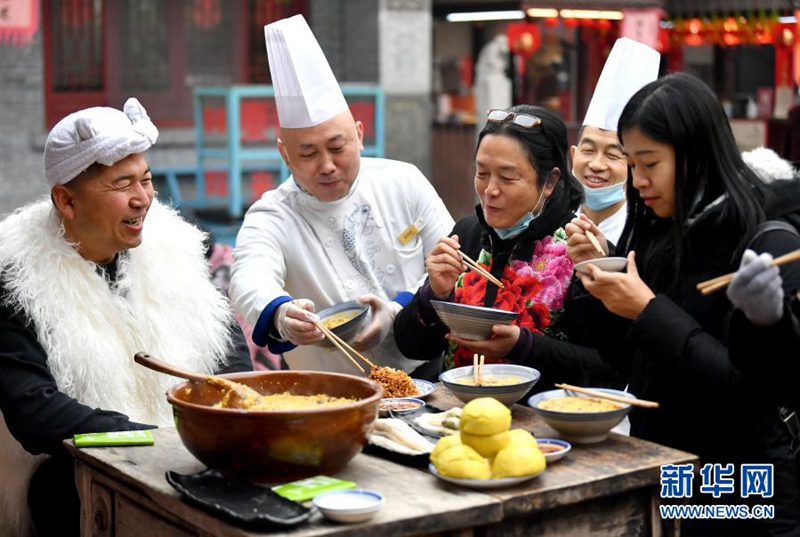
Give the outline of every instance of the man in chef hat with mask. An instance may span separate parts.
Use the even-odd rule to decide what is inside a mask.
[[[573,173],[582,183],[586,199],[579,211],[596,224],[608,242],[616,244],[624,226],[627,214],[625,198],[625,186],[628,172],[627,161],[617,135],[617,123],[623,108],[632,95],[642,87],[658,77],[660,54],[655,50],[637,41],[623,37],[616,41],[602,71],[578,136],[578,143],[569,149],[573,165]]]
[[[280,187],[266,192],[248,211],[236,239],[230,293],[237,310],[254,326],[253,341],[283,355],[288,368],[364,374],[337,350],[318,347],[324,336],[314,323],[317,310],[355,299],[370,307],[370,315],[352,345],[376,364],[412,372],[427,363],[404,358],[393,341],[392,326],[397,312],[408,302],[425,276],[424,258],[439,238],[448,234],[455,223],[437,193],[418,169],[410,164],[381,158],[362,158],[363,124],[354,119],[324,55],[305,19],[298,15],[265,26],[266,45],[281,130],[277,148],[292,174]]]

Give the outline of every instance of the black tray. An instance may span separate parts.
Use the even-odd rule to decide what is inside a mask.
[[[184,500],[236,524],[255,530],[278,530],[298,525],[308,520],[315,510],[306,507],[301,504],[279,496],[269,488],[246,482],[227,479],[217,472],[209,469],[195,474],[186,475],[171,471],[166,472],[166,479],[182,496]]]
[[[435,433],[420,427],[414,422],[415,418],[419,417],[420,415],[433,413],[434,415],[445,411],[432,405],[426,405],[412,411],[401,413],[397,413],[390,411],[390,417],[399,419],[404,421],[412,428],[433,442],[436,443],[443,435]]]
[[[364,448],[364,452],[379,457],[408,466],[420,468],[427,468],[429,463],[429,454],[410,455],[396,452],[374,444],[368,443]],[[415,417],[425,413],[439,413],[444,411],[436,407],[430,405],[426,405],[412,411],[397,413],[389,410],[389,417],[400,419],[406,423],[428,440],[434,444],[439,440],[440,436],[435,435],[416,426],[413,421]]]

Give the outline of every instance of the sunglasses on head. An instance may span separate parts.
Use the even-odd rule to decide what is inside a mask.
[[[525,128],[530,128],[541,125],[542,121],[539,117],[524,113],[516,113],[501,109],[489,109],[487,113],[487,120],[493,122],[503,122],[511,120],[514,123]]]

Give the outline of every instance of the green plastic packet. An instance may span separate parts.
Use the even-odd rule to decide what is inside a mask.
[[[279,485],[271,488],[275,493],[283,497],[294,501],[301,502],[307,501],[322,493],[345,489],[352,489],[357,487],[356,483],[351,481],[343,480],[327,476],[321,475]]]
[[[154,439],[151,430],[134,430],[130,431],[122,431],[78,434],[74,435],[73,441],[76,447],[96,447],[119,446],[145,446],[154,444]]]

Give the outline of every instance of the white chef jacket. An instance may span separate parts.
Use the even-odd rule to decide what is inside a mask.
[[[291,369],[318,370],[361,374],[338,349],[325,349],[315,345],[297,347],[274,339],[272,315],[276,306],[290,297],[312,299],[317,310],[370,293],[405,305],[426,277],[424,257],[440,238],[451,233],[454,222],[434,188],[416,167],[408,163],[378,158],[362,158],[359,173],[347,197],[333,202],[323,202],[302,190],[291,177],[276,189],[266,192],[247,212],[237,236],[231,275],[230,295],[236,308],[247,321],[255,326],[254,339],[266,342],[272,352],[284,352],[284,358]],[[409,372],[425,362],[407,359],[398,351],[392,331],[380,345],[364,354],[377,365],[386,365]],[[408,242],[402,245],[399,237],[413,222],[422,230]]]

